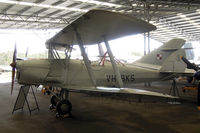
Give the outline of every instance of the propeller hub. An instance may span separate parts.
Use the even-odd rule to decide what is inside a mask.
[[[16,66],[16,62],[14,62],[9,65],[13,68],[17,67]]]

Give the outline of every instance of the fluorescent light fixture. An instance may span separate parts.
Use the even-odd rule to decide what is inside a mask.
[[[132,6],[136,6],[138,5],[134,3],[133,5],[132,3]]]
[[[195,10],[198,12],[200,12],[200,9]]]
[[[72,8],[60,6],[56,6],[44,4],[40,4],[28,2],[17,1],[13,0],[0,0],[0,3],[3,3],[16,5],[20,5],[33,7],[37,7],[48,8],[55,9],[66,10],[78,12],[88,12],[88,10],[80,9],[76,8]]]
[[[116,4],[107,2],[103,2],[95,0],[75,0],[73,1],[78,1],[92,4],[105,6],[112,7],[114,7],[119,8],[123,6],[123,5]]]

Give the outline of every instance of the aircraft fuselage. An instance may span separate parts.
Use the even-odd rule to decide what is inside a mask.
[[[18,61],[17,64],[17,78],[19,83],[22,84],[46,85],[56,86],[64,88],[70,86],[92,86],[92,83],[89,76],[85,65],[83,61],[81,60],[72,60],[71,59],[69,63],[66,63],[66,60],[62,59],[63,60],[55,59],[44,59],[40,60],[34,60]],[[123,83],[124,86],[135,83],[150,81],[155,81],[160,79],[161,77],[159,71],[130,65],[117,65],[119,69]],[[96,65],[99,63],[96,63],[92,62],[91,65],[94,75],[96,79],[97,86],[104,86],[113,87],[117,86],[117,83],[116,76],[114,73],[112,66],[110,62],[105,63],[105,65],[103,66]]]

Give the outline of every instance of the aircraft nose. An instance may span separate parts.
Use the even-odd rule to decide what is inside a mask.
[[[16,66],[16,62],[13,62],[9,65],[13,68],[17,67]]]

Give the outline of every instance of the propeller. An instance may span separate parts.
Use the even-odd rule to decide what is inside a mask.
[[[27,47],[25,55],[25,58],[29,57],[28,56],[29,47]]]
[[[195,72],[193,76],[195,79],[200,80],[200,67],[198,66],[194,63],[192,63],[189,61],[184,57],[182,57],[182,60],[187,64],[187,68],[190,69],[196,70],[195,71]],[[198,85],[197,101],[198,106],[198,110],[200,110],[200,82]]]
[[[17,53],[16,44],[15,45],[14,50],[12,63],[10,65],[12,68],[12,76],[11,89],[11,95],[12,95],[14,84],[15,76],[16,62],[16,57]]]

